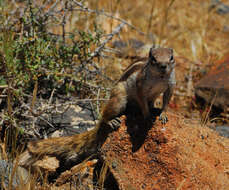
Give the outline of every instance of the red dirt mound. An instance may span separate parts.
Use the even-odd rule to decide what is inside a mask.
[[[124,119],[119,130],[113,133],[106,141],[102,148],[103,157],[118,183],[120,190],[134,190],[185,189],[218,189],[225,190],[229,188],[229,140],[219,136],[212,130],[193,121],[185,119],[170,112],[169,117],[169,121],[165,126],[157,122],[148,130],[144,129],[144,124],[140,121],[138,127],[134,126],[129,122]]]

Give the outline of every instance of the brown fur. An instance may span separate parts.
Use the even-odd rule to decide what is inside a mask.
[[[149,102],[154,102],[160,93],[164,93],[162,110],[166,111],[167,106],[172,94],[173,86],[175,82],[174,73],[174,63],[172,50],[168,48],[162,48],[152,49],[151,47],[148,60],[145,62],[137,62],[129,66],[123,74],[111,92],[110,99],[103,110],[102,114],[102,118],[97,126],[91,131],[69,137],[64,137],[54,138],[28,143],[28,150],[33,159],[35,160],[45,155],[56,156],[56,157],[68,159],[74,157],[77,159],[84,159],[88,156],[97,152],[98,148],[102,145],[108,135],[111,131],[111,127],[108,126],[108,122],[116,117],[125,110],[128,102],[133,101],[138,103],[144,117],[146,119],[150,117],[149,106]],[[161,118],[165,123],[166,121],[163,111]],[[160,67],[164,65],[164,68]]]

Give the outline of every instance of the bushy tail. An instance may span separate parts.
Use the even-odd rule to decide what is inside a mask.
[[[96,151],[96,146],[97,146],[96,142],[97,127],[92,130],[81,134],[77,134],[73,136],[63,137],[52,138],[48,139],[31,142],[28,143],[27,150],[21,155],[19,161],[20,159],[19,164],[26,167],[33,165],[36,161],[42,159],[45,155],[49,156],[53,156],[59,159],[66,159],[64,160],[72,159],[77,160],[78,158],[82,159],[85,158],[90,155],[88,154],[93,154],[93,151]]]
[[[55,157],[59,160],[63,160],[67,161],[72,160],[75,162],[82,161],[92,155],[96,154],[98,150],[102,145],[106,139],[109,133],[114,130],[110,125],[101,120],[94,129],[80,134],[77,134],[73,136],[53,138],[42,140],[31,142],[28,143],[27,150],[20,156],[19,161],[19,165],[26,167],[32,166],[37,160],[41,160],[45,155]]]

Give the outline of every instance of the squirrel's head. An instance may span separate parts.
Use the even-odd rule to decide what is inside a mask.
[[[149,63],[155,67],[157,67],[159,72],[164,73],[170,73],[173,69],[175,65],[175,62],[173,54],[173,49],[169,48],[150,48],[149,55]]]

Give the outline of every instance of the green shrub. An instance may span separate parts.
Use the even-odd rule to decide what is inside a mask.
[[[83,91],[80,84],[93,79],[94,73],[89,70],[91,61],[90,57],[95,48],[100,45],[100,40],[103,33],[95,24],[92,31],[75,30],[74,32],[66,33],[63,29],[63,35],[54,34],[48,31],[49,23],[53,19],[52,15],[57,14],[53,9],[53,12],[44,12],[42,8],[35,5],[29,0],[24,2],[25,6],[23,14],[17,18],[17,12],[11,14],[14,10],[13,6],[7,1],[0,1],[0,7],[3,13],[0,17],[1,30],[0,33],[0,85],[7,87],[2,87],[3,91],[5,90],[6,98],[0,103],[0,107],[4,108],[2,115],[1,122],[4,130],[3,131],[6,135],[1,135],[7,138],[7,144],[11,147],[14,143],[18,133],[18,130],[23,133],[22,126],[20,126],[18,121],[24,118],[23,113],[25,108],[24,104],[26,104],[32,115],[37,95],[45,99],[50,97],[53,89],[60,89],[60,93],[66,93],[77,90]],[[70,82],[74,80],[81,81],[76,89]]]

